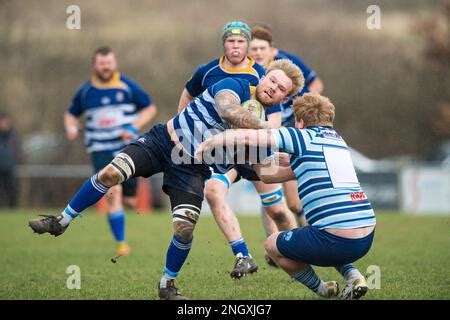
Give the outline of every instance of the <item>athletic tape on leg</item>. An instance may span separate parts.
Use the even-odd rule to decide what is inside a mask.
[[[135,172],[135,166],[133,161],[131,157],[128,155],[124,153],[120,153],[112,160],[111,164],[119,173],[119,183],[121,183],[127,180],[133,176]]]
[[[269,207],[274,205],[277,204],[283,200],[283,195],[282,188],[281,186],[274,191],[268,193],[262,194],[260,194],[261,202],[264,207]]]
[[[220,181],[225,184],[227,188],[230,188],[231,183],[227,176],[225,174],[221,174],[213,173],[211,176],[210,180],[214,179]]]
[[[185,222],[187,221],[196,224],[197,220],[199,219],[200,213],[200,208],[197,207],[189,204],[182,204],[175,207],[174,208],[172,213],[173,217],[173,222],[177,221],[181,221]]]

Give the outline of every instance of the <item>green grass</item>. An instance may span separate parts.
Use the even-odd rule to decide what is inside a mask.
[[[127,217],[127,236],[132,249],[132,256],[121,257],[115,265],[110,260],[114,255],[114,244],[105,218],[89,211],[71,226],[65,234],[57,238],[46,235],[40,236],[33,234],[26,223],[37,211],[0,211],[0,241],[1,245],[0,264],[0,299],[157,299],[156,284],[160,277],[168,244],[171,238],[171,218],[168,213],[156,212],[150,215],[140,215],[129,213]],[[381,270],[381,289],[370,290],[366,299],[450,299],[450,217],[418,216],[387,213],[379,213],[375,241],[368,255],[356,263],[364,274],[370,265],[378,265]],[[232,280],[228,274],[235,262],[230,249],[212,218],[206,215],[199,221],[195,235],[193,249],[179,276],[178,285],[191,299],[316,299],[315,295],[298,283],[292,281],[283,271],[266,266],[263,257],[264,236],[259,216],[240,216],[244,236],[254,257],[261,267],[257,274],[238,280]],[[81,290],[70,290],[66,288],[66,267],[77,264],[81,269]],[[317,268],[318,274],[324,279],[337,279],[343,282],[333,268]]]

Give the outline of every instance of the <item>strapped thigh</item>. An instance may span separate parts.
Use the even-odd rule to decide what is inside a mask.
[[[176,189],[172,187],[168,187],[167,190],[171,203],[172,213],[173,217],[173,221],[182,221],[189,222],[195,225],[200,215],[202,201],[201,197],[194,194],[185,192],[179,189]]]
[[[261,199],[261,202],[264,207],[269,207],[274,205],[277,204],[282,201],[284,196],[283,195],[282,186],[280,186],[280,187],[273,191],[267,193],[259,194]]]

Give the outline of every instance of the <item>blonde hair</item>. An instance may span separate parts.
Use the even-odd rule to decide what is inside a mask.
[[[291,60],[287,59],[280,59],[274,61],[270,63],[266,69],[266,74],[272,71],[277,69],[281,70],[291,79],[292,83],[292,88],[289,94],[290,97],[298,93],[303,88],[305,80],[302,72],[298,66],[294,64]]]
[[[293,103],[293,107],[295,112],[295,116],[297,121],[303,120],[305,126],[332,126],[334,121],[335,113],[335,107],[328,98],[316,93],[308,93],[294,99]]]

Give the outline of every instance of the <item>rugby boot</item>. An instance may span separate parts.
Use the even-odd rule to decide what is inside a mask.
[[[258,269],[258,267],[255,261],[250,256],[246,256],[244,257],[240,252],[237,256],[236,260],[235,265],[233,269],[230,274],[231,278],[235,279],[239,279],[243,276],[256,272]]]
[[[59,222],[62,218],[61,214],[57,216],[47,215],[39,215],[45,218],[34,219],[29,221],[29,225],[35,233],[41,234],[45,233],[49,233],[56,237],[64,233],[68,226],[63,227]]]
[[[188,298],[183,295],[175,286],[174,283],[174,279],[167,281],[166,287],[164,288],[160,287],[160,283],[157,284],[159,298],[165,300],[188,300]]]
[[[367,293],[368,289],[368,287],[365,278],[362,276],[354,280],[350,283],[347,283],[344,289],[342,294],[342,298],[348,300],[355,300],[359,299]]]
[[[327,283],[326,281],[327,288],[326,292],[322,292],[318,291],[317,294],[322,297],[325,298],[335,298],[339,296],[340,291],[338,282],[334,281],[328,281]]]

